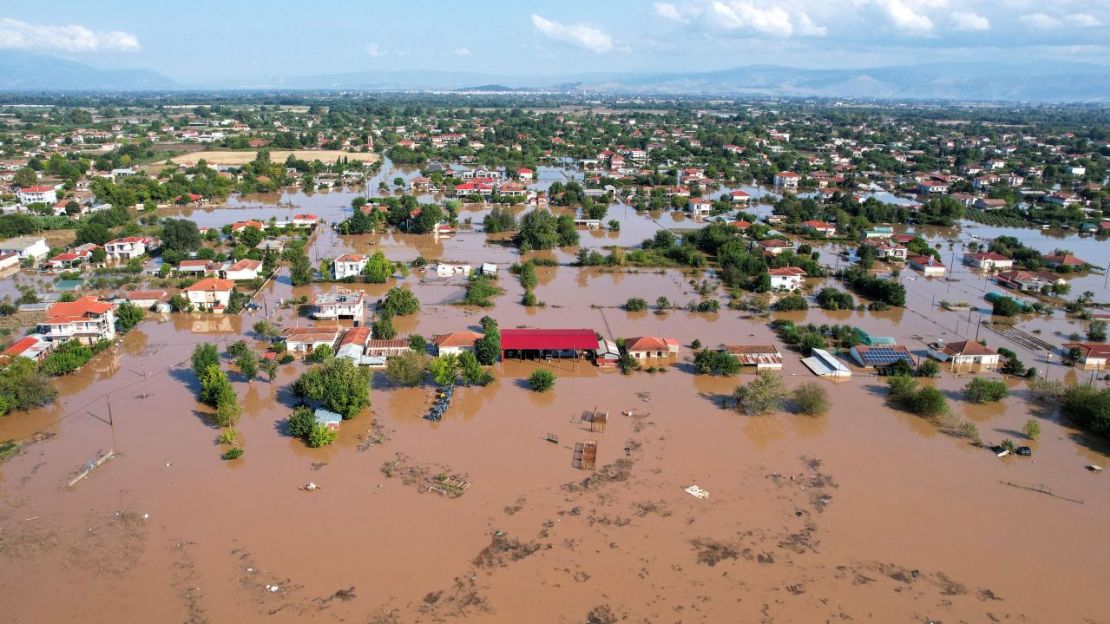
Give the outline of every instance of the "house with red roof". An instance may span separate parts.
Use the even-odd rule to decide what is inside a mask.
[[[61,253],[51,258],[44,263],[44,267],[49,270],[59,270],[68,269],[91,260],[92,254],[92,249],[73,250]]]
[[[131,236],[112,240],[105,243],[104,247],[108,261],[116,262],[125,262],[135,258],[139,258],[158,247],[158,241],[150,237]]]
[[[642,336],[624,339],[625,351],[634,359],[663,358],[678,357],[680,346],[679,341],[673,338],[662,338],[654,336]]]
[[[246,220],[233,223],[231,226],[231,232],[238,232],[249,227],[262,231],[265,229],[265,225],[262,221],[254,220]]]
[[[1081,365],[1084,370],[1099,370],[1110,369],[1110,344],[1102,343],[1082,343],[1071,342],[1062,344],[1062,350],[1064,355],[1070,355],[1073,350],[1078,354],[1077,364]]]
[[[750,194],[742,190],[734,190],[729,193],[730,202],[739,203],[748,203],[750,199]]]
[[[344,254],[333,260],[333,272],[336,280],[340,280],[361,275],[367,264],[369,258],[363,254]]]
[[[1074,270],[1085,270],[1090,264],[1070,254],[1053,254],[1042,257],[1045,265],[1051,268],[1055,268],[1062,267]]]
[[[523,181],[532,181],[534,178],[534,171],[528,168],[522,167],[517,169],[516,174],[518,178]]]
[[[946,266],[942,263],[931,256],[916,255],[908,258],[908,263],[910,267],[921,272],[926,277],[943,277],[946,272]]]
[[[761,241],[759,243],[766,255],[776,256],[787,250],[793,250],[793,244],[789,241],[778,238],[774,238]]]
[[[17,195],[19,202],[22,206],[27,206],[31,204],[42,203],[52,205],[57,202],[56,190],[54,186],[46,185],[30,186],[19,188]]]
[[[263,263],[258,260],[244,259],[238,261],[223,269],[223,277],[228,280],[235,281],[247,281],[257,279]]]
[[[773,290],[784,290],[791,291],[799,289],[802,285],[807,274],[804,270],[798,267],[783,267],[767,269],[770,277],[770,288]]]
[[[308,213],[304,213],[300,214],[297,214],[293,216],[291,223],[293,227],[304,228],[310,228],[316,226],[320,221],[320,217],[314,214]]]
[[[978,269],[988,271],[1009,269],[1013,268],[1013,260],[995,252],[974,252],[964,254],[963,259],[964,264]]]
[[[824,237],[835,235],[836,231],[836,226],[826,222],[818,220],[808,220],[800,224],[802,228],[815,234]]]
[[[773,185],[784,190],[796,190],[798,189],[801,178],[800,174],[789,171],[776,173],[773,179]]]
[[[190,304],[193,308],[220,313],[224,312],[229,304],[231,293],[234,288],[234,282],[226,279],[212,278],[205,278],[182,290]]]
[[[47,309],[46,319],[39,324],[38,332],[52,342],[64,342],[70,340],[77,340],[85,344],[93,344],[102,340],[113,340],[116,336],[114,311],[116,306],[110,302],[100,301],[96,296],[84,296],[72,302],[56,302]]]
[[[6,365],[12,361],[15,357],[25,357],[36,362],[41,362],[46,356],[52,348],[52,344],[41,334],[32,334],[22,338],[11,345],[0,354],[0,363]]]
[[[458,331],[434,336],[432,341],[435,346],[437,355],[441,356],[452,354],[457,355],[465,351],[474,352],[476,341],[483,337],[483,334],[471,331]]]

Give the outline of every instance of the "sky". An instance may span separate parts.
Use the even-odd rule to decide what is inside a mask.
[[[261,84],[278,77],[389,70],[436,70],[524,76],[604,71],[637,72],[705,71],[755,64],[775,64],[817,68],[849,68],[933,62],[1065,61],[1110,64],[1110,0],[672,0],[665,2],[622,0],[477,0],[448,2],[437,0],[337,0],[248,2],[196,0],[185,3],[89,0],[0,1],[0,48],[49,54],[105,68],[150,68],[184,84],[212,83]]]

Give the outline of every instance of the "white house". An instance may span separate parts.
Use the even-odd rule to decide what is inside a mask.
[[[978,252],[976,253],[968,253],[963,256],[963,260],[964,264],[978,269],[987,271],[1009,269],[1013,268],[1013,260],[995,252]]]
[[[360,320],[364,317],[365,303],[365,293],[357,290],[341,290],[335,293],[319,293],[313,301],[310,316],[316,319],[331,319],[348,318]]]
[[[361,254],[346,254],[340,256],[333,261],[333,271],[336,279],[341,280],[350,277],[356,277],[361,274],[368,262],[368,256]]]
[[[36,236],[27,236],[9,239],[0,243],[0,253],[14,253],[18,256],[19,260],[31,259],[36,261],[48,255],[49,248],[44,238]]]
[[[60,302],[52,304],[47,311],[47,318],[39,324],[39,330],[50,342],[64,342],[70,340],[77,340],[86,344],[93,344],[101,340],[113,340],[116,336],[114,311],[115,305],[99,300],[94,296],[86,296],[72,302]]]
[[[459,331],[447,334],[437,335],[433,337],[433,343],[436,347],[437,355],[441,356],[446,355],[453,354],[457,355],[465,351],[469,351],[473,352],[477,340],[483,337],[483,334],[470,331]]]
[[[234,288],[234,282],[226,279],[205,278],[184,289],[185,297],[194,308],[216,312],[223,312],[229,304],[231,292]]]
[[[229,266],[223,271],[225,279],[233,281],[244,281],[257,279],[263,262],[257,260],[245,259],[237,262]]]
[[[946,266],[942,263],[931,256],[913,256],[908,258],[908,262],[910,267],[919,271],[926,277],[943,277],[946,272]]]
[[[0,271],[19,266],[20,259],[18,254],[13,252],[0,253]]]
[[[928,345],[928,356],[941,362],[949,363],[953,369],[961,371],[986,371],[993,370],[999,367],[1001,357],[999,353],[973,340],[965,340],[949,343],[943,340],[938,340]]]
[[[435,272],[438,277],[450,277],[459,275],[468,276],[471,274],[472,269],[471,265],[455,265],[440,263],[435,266]]]
[[[147,237],[132,236],[130,237],[119,238],[108,242],[104,245],[107,257],[111,261],[127,261],[132,259],[141,257],[154,247],[153,240]]]
[[[17,195],[21,205],[25,206],[37,203],[43,203],[51,205],[57,202],[56,188],[48,185],[42,185],[40,186],[31,186],[20,188]]]
[[[773,290],[786,290],[791,291],[799,289],[802,285],[806,276],[806,272],[802,269],[798,267],[785,267],[781,268],[774,268],[767,270],[770,277],[770,288]]]
[[[775,174],[773,181],[774,186],[787,190],[796,190],[798,189],[801,177],[798,173],[787,171]]]
[[[321,346],[327,346],[333,349],[341,331],[338,327],[297,327],[286,329],[283,333],[283,339],[289,352],[294,354],[305,355],[312,353],[315,349]]]
[[[677,357],[680,346],[679,341],[673,338],[661,338],[653,336],[643,336],[625,339],[625,350],[633,359],[662,358]]]
[[[1110,368],[1110,344],[1096,343],[1069,343],[1062,344],[1064,355],[1069,354],[1073,349],[1077,349],[1079,354],[1078,363],[1085,370],[1101,370]]]

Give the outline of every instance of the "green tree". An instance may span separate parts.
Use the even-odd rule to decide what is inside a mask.
[[[414,387],[421,384],[425,378],[428,356],[410,350],[399,356],[388,358],[386,368],[386,377],[393,383],[400,386]]]
[[[406,288],[400,287],[393,287],[387,293],[384,299],[378,303],[378,309],[382,314],[386,314],[390,316],[403,316],[415,314],[420,311],[420,303],[418,299],[411,291]]]
[[[316,448],[332,444],[338,438],[338,432],[329,428],[328,426],[322,423],[315,423],[312,427],[306,440],[309,447]]]
[[[1009,297],[999,297],[993,303],[993,315],[1007,317],[1012,317],[1021,313],[1023,307],[1016,301]]]
[[[428,362],[427,369],[431,374],[436,385],[441,386],[450,386],[454,384],[458,377],[460,372],[460,367],[458,357],[454,354],[447,354],[435,358]]]
[[[733,394],[737,409],[749,415],[760,415],[780,411],[789,394],[780,375],[767,371],[757,373],[756,378],[746,384],[737,387]]]
[[[210,343],[201,343],[196,346],[191,357],[191,367],[198,379],[213,365],[218,365],[219,361],[219,353],[215,345]]]
[[[316,346],[309,357],[309,360],[316,363],[322,363],[336,356],[331,346],[322,344]]]
[[[168,219],[162,222],[161,237],[163,252],[169,251],[183,253],[195,251],[200,247],[202,239],[198,228],[195,222],[185,219]]]
[[[647,302],[641,298],[629,298],[625,305],[625,310],[634,312],[643,311],[647,309]]]
[[[29,167],[24,167],[18,170],[17,170],[12,179],[12,185],[22,188],[36,186],[38,183],[38,179],[37,172],[33,169]]]
[[[248,381],[252,380],[258,373],[259,365],[257,356],[253,352],[249,351],[239,356],[236,360],[236,364],[240,371]]]
[[[392,316],[388,315],[382,315],[372,326],[372,330],[373,336],[377,339],[389,340],[396,337],[396,331],[392,322]]]
[[[555,386],[556,377],[554,373],[547,369],[541,368],[536,370],[528,377],[527,381],[529,386],[532,391],[542,393],[550,390]]]
[[[728,376],[735,375],[741,370],[742,366],[738,358],[728,353],[721,351],[715,351],[707,349],[703,349],[696,353],[694,360],[695,371],[699,374],[705,374],[719,376]]]
[[[221,398],[226,398],[229,392],[233,395],[233,389],[225,372],[221,370],[218,364],[211,364],[203,373],[200,379],[201,386],[199,399],[204,403],[213,407],[218,407]]]
[[[393,273],[393,263],[389,261],[381,251],[378,251],[369,258],[362,272],[366,282],[371,283],[386,283]]]
[[[1107,322],[1103,320],[1090,320],[1087,331],[1087,339],[1091,342],[1105,342],[1107,338]]]
[[[815,383],[805,383],[798,387],[793,394],[793,401],[796,408],[799,413],[810,415],[818,415],[824,413],[828,408],[828,397],[825,388]]]
[[[411,334],[409,337],[409,348],[418,353],[427,353],[427,342],[425,338],[418,334]]]
[[[288,417],[286,422],[287,428],[287,432],[294,437],[307,438],[316,422],[314,412],[312,409],[306,406],[297,406]]]
[[[458,360],[461,374],[464,380],[468,384],[481,385],[483,386],[489,384],[493,379],[491,374],[482,367],[475,354],[469,351],[464,351],[458,355]]]
[[[279,366],[276,358],[261,358],[259,364],[261,371],[266,373],[268,381],[272,383],[275,379],[277,375]]]
[[[1077,384],[1069,387],[1065,392],[1063,399],[1063,413],[1079,427],[1092,433],[1110,439],[1110,389],[1101,389],[1085,384]]]
[[[271,340],[281,335],[281,331],[279,327],[270,321],[264,320],[260,320],[253,325],[253,330],[262,338],[266,340]]]
[[[479,363],[487,366],[495,364],[500,357],[501,351],[501,347],[499,327],[495,320],[488,316],[483,316],[480,322],[483,329],[483,337],[477,340],[475,344],[475,355]]]
[[[920,416],[931,417],[939,416],[947,411],[947,403],[944,394],[937,388],[926,386],[918,390],[907,402],[907,407],[914,413]]]
[[[126,333],[141,322],[145,315],[144,310],[128,302],[119,305],[115,311],[116,321],[116,328],[119,333]]]
[[[341,414],[345,420],[352,418],[370,404],[370,381],[371,375],[369,369],[361,368],[346,358],[333,358],[308,370],[295,382],[293,390],[296,396],[319,403],[327,409]]]
[[[13,410],[25,411],[52,403],[57,396],[57,392],[45,375],[32,360],[24,357],[16,357],[6,366],[0,369],[0,417]]]
[[[969,402],[981,404],[991,402],[996,402],[1008,396],[1009,392],[1007,384],[1002,381],[976,377],[964,386],[964,396]]]

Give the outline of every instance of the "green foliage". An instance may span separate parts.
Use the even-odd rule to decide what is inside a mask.
[[[1103,320],[1096,320],[1098,319],[1089,321],[1087,332],[1087,339],[1091,342],[1106,342],[1107,336],[1107,322]]]
[[[418,353],[427,353],[427,342],[425,338],[418,334],[413,334],[409,336],[409,348]]]
[[[242,448],[236,447],[232,447],[227,450],[221,455],[222,459],[227,460],[233,460],[238,458],[242,456],[244,452]]]
[[[299,286],[307,284],[311,282],[313,277],[313,270],[311,262],[303,250],[292,250],[290,264],[290,279],[293,286]]]
[[[827,287],[820,290],[816,296],[816,301],[821,308],[828,310],[852,310],[855,306],[854,300],[850,294],[835,288]]]
[[[219,361],[219,353],[216,346],[210,343],[201,343],[195,347],[191,357],[191,365],[195,375],[199,378],[213,365],[218,365]]]
[[[698,374],[705,374],[719,376],[729,376],[737,374],[742,368],[741,361],[727,352],[703,349],[695,354],[694,365]]]
[[[1034,418],[1030,418],[1025,423],[1022,430],[1025,436],[1032,440],[1036,440],[1039,436],[1041,432],[1039,421]]]
[[[895,375],[887,378],[887,384],[889,391],[891,397],[899,402],[906,401],[916,393],[918,385],[917,381],[911,377],[903,375]]]
[[[829,402],[827,392],[825,388],[819,384],[810,382],[803,384],[796,389],[793,394],[793,402],[797,411],[800,413],[810,415],[818,415],[827,411]]]
[[[1003,364],[1000,370],[1004,373],[1016,376],[1022,376],[1027,374],[1027,369],[1023,363],[1012,350],[1003,347],[999,347],[998,352],[1003,359]]]
[[[947,411],[947,403],[943,392],[931,386],[927,386],[919,389],[912,394],[902,399],[902,403],[908,410],[917,415],[925,417],[933,417],[941,415]]]
[[[387,293],[384,299],[379,302],[377,307],[380,313],[389,316],[403,316],[415,314],[420,311],[420,303],[417,297],[408,289],[401,287],[393,287]]]
[[[217,438],[217,443],[224,445],[233,444],[238,440],[238,433],[236,429],[232,428],[224,428],[219,434]]]
[[[68,374],[82,367],[93,357],[94,353],[91,348],[74,340],[69,340],[53,350],[43,361],[40,366],[42,372],[52,376],[59,376]]]
[[[736,388],[733,393],[733,398],[739,411],[749,415],[762,415],[781,410],[789,395],[781,376],[768,371],[760,371],[753,380]]]
[[[492,233],[507,232],[516,229],[517,224],[516,219],[509,208],[503,208],[496,205],[485,218],[482,223],[483,230],[487,233]]]
[[[368,259],[367,263],[362,272],[366,282],[371,283],[386,283],[393,273],[394,269],[393,263],[388,260],[382,251],[377,251]]]
[[[16,356],[7,366],[0,368],[0,417],[14,410],[24,411],[51,404],[57,396],[57,392],[45,375],[31,359]]]
[[[253,330],[261,337],[266,340],[271,340],[281,335],[281,331],[279,327],[270,321],[264,320],[260,320],[253,325]]]
[[[382,315],[377,321],[372,324],[372,333],[375,339],[389,340],[395,338],[397,334],[392,322],[392,317],[388,315]]]
[[[547,210],[534,210],[522,216],[519,229],[514,240],[517,246],[524,250],[538,250],[577,245],[579,240],[579,236],[572,217],[566,214],[557,216]]]
[[[647,302],[641,298],[629,298],[624,306],[627,311],[637,312],[647,310]]]
[[[861,294],[878,302],[897,307],[905,306],[906,292],[905,287],[897,281],[889,280],[874,276],[853,266],[842,274],[845,282]]]
[[[531,391],[542,393],[550,390],[555,386],[556,377],[554,373],[547,369],[541,368],[536,370],[528,377],[527,382]]]
[[[485,370],[480,363],[474,353],[468,351],[464,351],[458,355],[458,363],[461,375],[464,381],[469,384],[485,386],[492,382],[493,378],[492,374]]]
[[[491,307],[493,303],[490,298],[501,294],[503,290],[497,286],[493,278],[489,276],[482,275],[472,276],[467,285],[465,296],[462,303],[465,305],[472,305],[482,307]]]
[[[307,439],[315,424],[314,410],[304,405],[295,408],[287,418],[286,424],[288,433],[293,436]]]
[[[915,373],[918,377],[932,378],[937,377],[940,373],[940,365],[935,360],[925,359],[918,367]]]
[[[495,364],[500,357],[501,346],[499,328],[495,320],[488,316],[484,316],[480,322],[483,329],[483,337],[477,340],[475,344],[475,354],[480,364],[488,366]]]
[[[1008,396],[1009,392],[1007,384],[1002,381],[976,377],[964,386],[964,396],[969,402],[981,404],[991,402],[996,402]]]
[[[121,334],[126,333],[141,322],[145,315],[144,310],[128,302],[119,305],[115,311],[116,321],[116,329]]]
[[[1066,391],[1066,387],[1061,381],[1042,379],[1035,379],[1029,382],[1029,387],[1031,395],[1035,398],[1042,400],[1053,400],[1058,401],[1063,397]]]
[[[1084,384],[1078,384],[1069,387],[1063,396],[1063,412],[1079,427],[1102,437],[1110,438],[1110,389],[1098,389],[1092,386]]]
[[[234,358],[240,357],[250,352],[250,346],[243,340],[239,340],[229,345],[227,350],[229,355]]]
[[[167,219],[162,222],[160,238],[162,245],[163,253],[167,252],[186,253],[197,250],[201,244],[201,236],[195,222],[185,219]]]
[[[236,360],[236,364],[240,371],[249,382],[253,378],[258,374],[259,365],[257,356],[252,351],[248,351],[240,355]]]
[[[1008,297],[1001,297],[994,300],[993,305],[993,315],[997,316],[1010,317],[1019,315],[1023,310],[1023,306],[1012,298]]]
[[[961,436],[969,440],[974,444],[981,444],[981,437],[977,426],[975,423],[968,421],[964,421],[959,426],[958,430]]]
[[[319,403],[328,410],[341,414],[345,420],[352,418],[370,404],[370,382],[371,374],[369,369],[359,367],[346,358],[334,358],[307,371],[295,382],[293,389],[296,396]]]
[[[794,294],[782,298],[775,302],[772,307],[775,311],[790,311],[807,310],[809,306],[805,298],[800,295]]]
[[[309,447],[316,448],[328,445],[334,442],[338,436],[338,432],[328,428],[324,423],[315,423],[312,427],[306,440]]]
[[[432,375],[434,383],[438,386],[450,386],[455,384],[460,372],[460,366],[457,355],[453,354],[447,354],[435,358],[428,362],[427,369]]]
[[[322,344],[316,346],[308,358],[311,362],[318,363],[324,362],[334,357],[335,355],[334,351],[331,346]]]
[[[425,377],[428,359],[427,355],[410,350],[399,356],[388,358],[386,368],[386,377],[393,383],[400,386],[414,387],[421,384]]]

